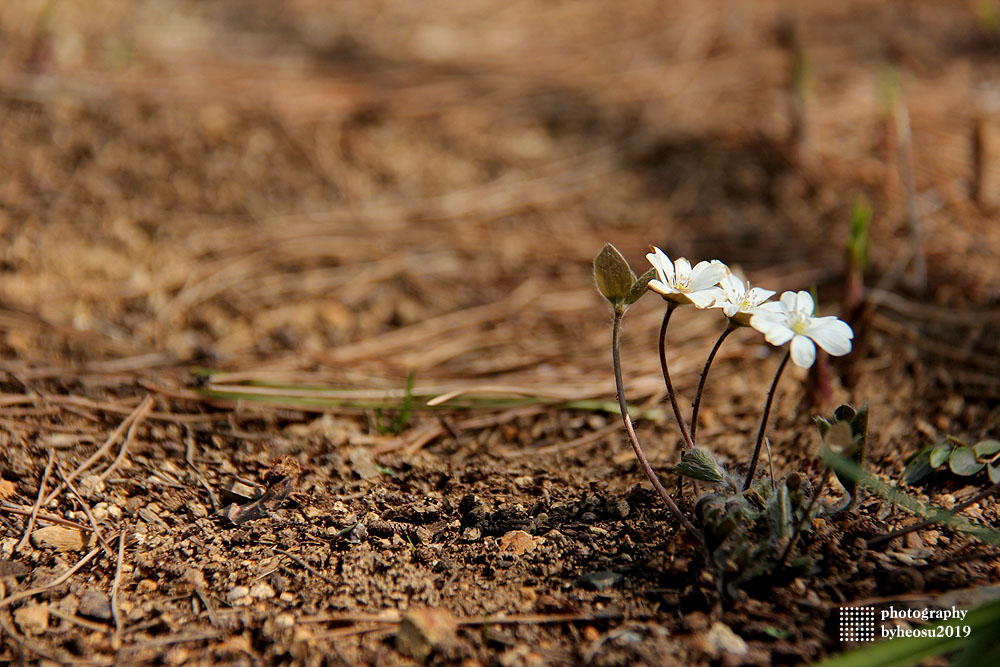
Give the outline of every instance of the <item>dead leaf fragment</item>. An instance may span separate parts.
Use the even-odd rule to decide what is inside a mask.
[[[31,535],[31,544],[37,548],[53,548],[59,551],[78,551],[90,546],[93,539],[93,533],[85,533],[78,529],[60,526],[47,526],[34,531]]]
[[[533,551],[544,541],[543,538],[533,536],[522,530],[512,530],[503,535],[500,540],[500,551],[520,555]]]
[[[396,648],[401,653],[418,660],[424,660],[434,651],[456,639],[458,624],[457,619],[445,608],[418,608],[409,610],[402,616],[399,630],[396,636]]]

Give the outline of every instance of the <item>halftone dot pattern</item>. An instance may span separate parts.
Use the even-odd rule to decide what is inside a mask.
[[[845,642],[862,642],[875,640],[875,623],[876,609],[872,607],[840,607],[840,641]]]

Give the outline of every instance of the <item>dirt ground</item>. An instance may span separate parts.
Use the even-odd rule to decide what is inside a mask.
[[[796,552],[814,555],[817,573],[721,598],[700,552],[652,491],[627,444],[615,402],[609,309],[594,288],[590,261],[610,241],[640,270],[650,243],[675,256],[723,260],[763,287],[818,290],[822,312],[844,316],[845,247],[852,205],[863,196],[873,208],[864,341],[844,363],[830,364],[830,395],[808,391],[815,379],[793,369],[782,380],[769,432],[776,475],[798,470],[816,485],[822,470],[812,418],[845,401],[870,404],[871,470],[897,485],[907,455],[949,434],[969,442],[999,435],[1000,205],[1000,41],[985,2],[496,2],[152,2],[11,0],[0,12],[0,662],[203,664],[799,664],[845,651],[836,629],[839,607],[961,600],[998,580],[1000,561],[988,546],[935,526],[869,548],[865,542],[916,520],[872,495],[844,514],[814,521]],[[705,397],[698,442],[736,468],[747,462],[765,394],[781,355],[752,331],[739,331],[721,349]],[[663,301],[649,294],[626,317],[622,356],[628,400],[642,409],[637,432],[671,489],[681,441],[665,399],[655,348]],[[669,352],[675,387],[690,402],[706,354],[724,324],[720,315],[682,310],[670,323]],[[916,497],[948,508],[974,496],[989,482],[941,473],[910,490]],[[988,498],[963,511],[973,521],[998,522]],[[696,495],[688,485],[679,504],[691,517]]]

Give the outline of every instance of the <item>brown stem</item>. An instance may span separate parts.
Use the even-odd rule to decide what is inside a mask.
[[[703,393],[704,388],[710,368],[722,344],[729,334],[737,328],[731,321],[727,327],[717,340],[708,357],[705,364],[701,375],[692,409],[690,424],[690,432],[691,440],[695,441],[698,422],[698,413]]]
[[[697,541],[703,542],[702,536],[681,511],[663,485],[648,461],[638,440],[629,415],[625,398],[621,367],[619,346],[620,334],[624,312],[615,311],[612,340],[613,352],[613,363],[618,401],[625,429],[632,447],[643,470],[664,502],[682,525]]]
[[[670,402],[679,428],[683,437],[686,448],[694,448],[694,442],[681,414],[670,377],[666,357],[666,331],[671,316],[677,304],[669,301],[662,321],[659,338],[659,354],[662,373]]]
[[[746,478],[743,487],[744,492],[748,489],[752,481],[758,460],[773,400],[777,385],[790,357],[790,350],[786,354],[778,368],[768,393],[753,454],[751,460]]]

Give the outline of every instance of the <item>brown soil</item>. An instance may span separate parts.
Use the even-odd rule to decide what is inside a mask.
[[[868,549],[865,541],[915,520],[871,495],[849,512],[815,521],[796,551],[813,555],[818,572],[721,597],[697,545],[683,534],[642,475],[615,414],[608,307],[593,288],[590,261],[607,241],[640,268],[646,246],[741,267],[756,285],[817,290],[824,313],[842,313],[845,242],[852,203],[862,195],[873,205],[869,312],[853,322],[869,331],[846,361],[830,365],[831,394],[815,396],[805,372],[785,375],[769,432],[776,475],[798,469],[815,484],[821,473],[812,418],[843,401],[871,403],[871,469],[895,484],[908,453],[949,433],[967,441],[997,436],[1000,227],[993,220],[1000,180],[990,88],[998,78],[997,39],[963,2],[626,3],[458,3],[51,2],[16,0],[0,4],[0,371],[0,660],[193,664],[602,664],[802,663],[843,651],[836,629],[840,605],[923,603],[996,581],[1000,560],[985,545],[935,526]],[[779,353],[745,330],[723,346],[707,389],[698,442],[735,468],[745,464]],[[662,390],[655,345],[662,303],[648,295],[626,317],[623,357],[628,399],[645,410],[637,428],[653,463],[672,489],[680,441]],[[705,355],[724,324],[718,315],[684,311],[670,324],[670,366],[682,400],[690,400]],[[912,129],[912,166],[925,281],[912,257],[905,188],[906,145],[883,98],[895,71]],[[940,474],[912,492],[949,507],[983,489],[985,473],[972,479]],[[796,113],[790,85],[795,40],[806,57],[807,91]],[[964,511],[974,521],[997,522],[996,509],[986,500]],[[981,176],[974,177],[971,138],[979,127]],[[680,505],[691,516],[696,492],[686,488]],[[411,415],[402,387],[415,377]],[[436,407],[426,400],[457,391]]]

